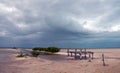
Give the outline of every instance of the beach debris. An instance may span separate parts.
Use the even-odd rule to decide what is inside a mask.
[[[25,56],[22,51],[19,52],[21,53],[16,56],[18,57],[24,57]]]

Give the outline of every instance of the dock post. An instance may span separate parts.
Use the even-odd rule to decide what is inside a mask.
[[[86,47],[85,50],[85,60],[87,57],[86,56],[87,52],[86,51]]]
[[[105,63],[104,57],[104,54],[102,54],[102,56],[103,66],[107,65]]]
[[[81,54],[82,52],[82,47],[80,50]]]
[[[90,53],[92,54],[92,58],[93,60],[94,53],[95,52]]]
[[[71,54],[71,58],[72,56],[72,52],[70,52]]]
[[[75,49],[75,60],[77,57],[77,49]]]
[[[69,57],[69,49],[67,49],[67,53]]]
[[[88,62],[91,62],[91,54],[89,52],[89,58]]]

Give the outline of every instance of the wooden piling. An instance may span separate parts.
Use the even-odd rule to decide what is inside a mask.
[[[69,57],[69,49],[67,49],[67,53]]]
[[[81,47],[80,52],[82,52],[82,48]]]
[[[88,62],[91,62],[91,56],[89,52],[89,58]]]
[[[107,65],[105,63],[104,54],[102,54],[102,56],[103,66]]]
[[[86,47],[85,49],[85,54],[84,52],[85,56],[85,60],[87,57],[86,56],[87,52],[86,51]]]
[[[75,60],[77,57],[77,49],[75,49]]]
[[[70,52],[71,54],[71,58],[72,56],[72,52]]]
[[[92,60],[94,57],[94,52],[91,52],[92,56]]]

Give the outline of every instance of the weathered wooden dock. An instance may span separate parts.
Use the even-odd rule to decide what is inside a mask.
[[[67,49],[67,52],[68,56],[74,57],[76,59],[89,59],[90,60],[94,58],[94,52],[88,51],[85,49],[78,49],[70,50],[72,49]]]

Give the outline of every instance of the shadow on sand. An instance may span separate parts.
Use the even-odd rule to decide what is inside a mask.
[[[51,54],[53,55],[40,55],[37,57],[41,58],[54,61],[62,61],[67,60],[67,56],[63,55],[55,54]]]

